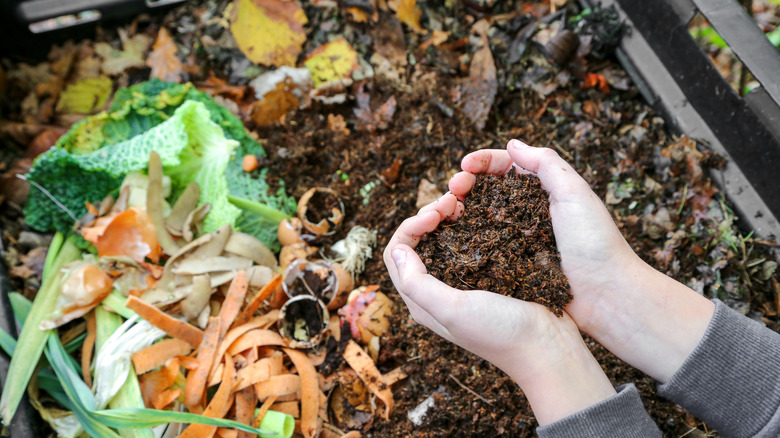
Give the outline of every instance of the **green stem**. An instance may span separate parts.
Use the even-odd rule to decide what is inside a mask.
[[[55,256],[53,252],[47,256],[46,269],[43,276],[43,283],[33,303],[30,313],[19,337],[16,350],[11,360],[6,380],[7,384],[0,397],[0,412],[4,424],[8,425],[13,417],[24,394],[32,374],[42,354],[47,338],[51,331],[43,331],[39,329],[40,323],[54,310],[59,294],[62,274],[61,269],[66,264],[79,259],[82,255],[80,250],[69,237],[63,244],[59,252]],[[60,240],[56,235],[51,249],[55,249]]]
[[[228,196],[229,202],[238,207],[278,223],[285,219],[290,217],[290,216],[265,204],[260,203],[243,198]]]

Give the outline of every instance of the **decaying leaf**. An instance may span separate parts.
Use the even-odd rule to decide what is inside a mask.
[[[263,99],[253,102],[250,108],[250,115],[252,119],[257,125],[261,127],[270,125],[285,116],[288,111],[298,107],[300,103],[299,99],[293,93],[295,86],[291,79],[287,78],[277,84],[276,88],[266,93]]]
[[[303,44],[307,40],[303,26],[308,22],[306,16],[302,8],[295,1],[271,0],[235,0],[230,28],[240,50],[254,63],[271,66],[295,65]]]
[[[111,75],[119,74],[129,67],[140,67],[145,65],[145,54],[149,47],[150,43],[150,39],[144,34],[139,34],[129,37],[124,29],[118,29],[123,49],[119,50],[104,42],[95,44],[95,52],[103,58],[102,69],[104,73]]]
[[[348,136],[350,132],[345,121],[343,116],[341,115],[328,114],[327,123],[328,129],[334,132],[342,134]]]
[[[389,61],[392,65],[407,65],[407,60],[406,45],[402,26],[397,17],[386,13],[373,29],[372,34],[375,51]]]
[[[420,24],[420,19],[422,15],[422,10],[417,7],[416,0],[388,0],[388,6],[395,11],[397,16],[400,21],[408,26],[412,30],[418,33],[424,34],[428,32]]]
[[[396,98],[392,96],[376,109],[372,110],[370,104],[370,96],[365,90],[365,86],[361,85],[356,94],[357,103],[357,107],[353,110],[359,122],[358,128],[372,133],[378,130],[383,130],[387,128],[389,123],[394,115],[396,108]]]
[[[421,208],[440,198],[443,194],[437,187],[436,185],[424,178],[422,178],[418,186],[417,199],[416,204],[416,208]]]
[[[474,25],[475,31],[480,34],[482,42],[481,47],[473,56],[469,69],[469,76],[463,83],[463,110],[465,114],[474,124],[477,129],[482,130],[484,127],[497,92],[498,86],[495,63],[487,39],[487,23],[483,20]]]
[[[108,99],[111,93],[113,84],[111,79],[105,76],[94,78],[86,78],[67,86],[61,94],[56,108],[58,112],[67,113],[90,114],[102,108]]]
[[[349,78],[352,72],[358,68],[357,53],[344,38],[340,38],[318,47],[311,52],[304,63],[305,66],[311,73],[315,88],[327,83],[337,81],[341,79]]]
[[[183,66],[177,55],[178,49],[169,32],[163,27],[161,27],[152,51],[149,55],[146,63],[151,69],[151,77],[159,78],[164,81],[179,82]]]

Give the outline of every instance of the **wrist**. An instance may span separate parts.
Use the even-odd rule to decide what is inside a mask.
[[[540,425],[550,424],[598,403],[616,394],[615,390],[598,363],[587,348],[579,333],[567,333],[563,329],[560,340],[554,345],[540,345],[533,349],[526,350],[524,356],[528,358],[528,363],[516,360],[514,369],[508,372],[525,394]]]
[[[703,336],[714,312],[714,304],[686,286],[656,270],[637,258],[616,283],[617,288],[606,291],[600,302],[593,304],[593,316],[582,329],[619,357],[662,383],[668,381],[693,351]]]

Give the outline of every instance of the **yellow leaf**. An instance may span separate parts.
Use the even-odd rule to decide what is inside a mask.
[[[235,0],[230,28],[239,48],[252,62],[269,66],[294,66],[306,38],[303,26],[307,21],[306,15],[301,7],[295,1],[271,0]]]
[[[344,78],[348,78],[354,70],[358,68],[357,57],[357,53],[343,37],[336,40],[318,47],[312,51],[304,63],[304,66],[310,71],[314,84],[315,88],[325,83]]]
[[[157,39],[149,56],[146,62],[151,69],[151,76],[165,81],[180,82],[180,75],[183,67],[181,62],[177,55],[178,48],[167,30],[162,26],[159,31]]]
[[[87,78],[70,85],[62,92],[56,107],[58,112],[63,113],[70,113],[89,114],[94,112],[104,106],[112,90],[113,82],[107,77],[104,76],[96,78]]]
[[[403,23],[407,25],[410,29],[418,33],[424,34],[428,32],[420,24],[420,19],[422,15],[422,10],[416,7],[416,0],[390,0],[387,5],[392,9],[395,10],[397,18]]]

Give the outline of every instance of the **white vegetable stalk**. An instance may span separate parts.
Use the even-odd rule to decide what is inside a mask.
[[[97,409],[103,409],[122,387],[128,375],[132,355],[149,346],[157,340],[165,335],[164,331],[153,326],[145,320],[135,323],[139,319],[137,315],[125,321],[105,343],[98,352],[95,362],[95,377],[94,390],[96,398]]]

